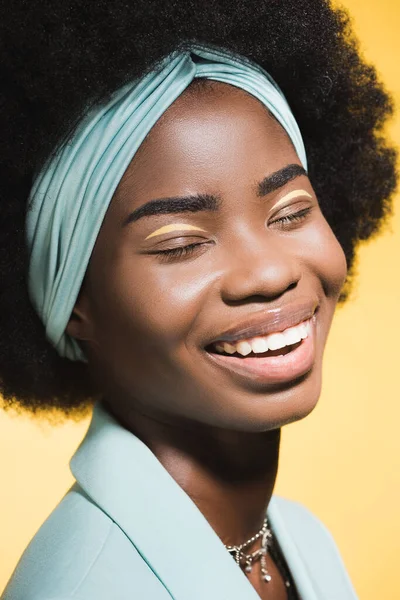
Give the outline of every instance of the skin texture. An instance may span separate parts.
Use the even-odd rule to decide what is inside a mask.
[[[280,427],[308,415],[320,396],[322,357],[334,310],[346,275],[346,262],[341,248],[321,212],[311,184],[303,174],[261,198],[256,185],[266,177],[287,166],[301,164],[285,131],[258,101],[242,91],[223,84],[210,83],[200,88],[186,91],[163,116],[143,144],[122,179],[106,215],[94,249],[83,286],[66,331],[82,342],[96,383],[110,412],[149,446],[169,472],[195,502],[225,544],[240,544],[259,529],[274,487],[278,464]],[[203,346],[219,333],[261,312],[291,309],[304,302],[317,306],[315,330],[315,354],[312,368],[301,377],[284,384],[267,384],[227,372],[212,361]],[[208,193],[220,199],[219,210],[149,216],[123,226],[130,212],[153,199]],[[259,586],[257,567],[250,577],[261,598],[286,598],[283,583],[270,560],[271,585]],[[200,242],[191,255],[169,260],[150,252]],[[304,217],[285,225],[276,219],[308,209]],[[177,229],[152,235],[163,226],[185,224],[199,229]],[[289,202],[280,202],[289,193]]]

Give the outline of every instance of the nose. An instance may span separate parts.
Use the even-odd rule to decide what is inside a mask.
[[[226,252],[224,273],[221,283],[221,295],[226,303],[237,303],[251,298],[261,300],[278,298],[287,291],[296,287],[301,277],[301,259],[296,253],[290,238],[274,233],[269,233],[264,230],[259,234],[244,232],[239,236],[235,236],[235,241]]]

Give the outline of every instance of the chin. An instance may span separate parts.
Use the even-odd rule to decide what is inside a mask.
[[[297,380],[278,387],[268,392],[261,391],[256,395],[252,394],[252,397],[241,398],[236,402],[230,402],[230,410],[223,415],[223,422],[213,424],[227,429],[251,433],[258,433],[278,429],[288,424],[301,420],[311,413],[317,404],[321,393],[321,370],[316,368]],[[231,410],[236,407],[235,411]]]

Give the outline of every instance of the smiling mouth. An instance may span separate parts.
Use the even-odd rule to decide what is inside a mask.
[[[262,385],[285,384],[292,381],[297,381],[306,374],[311,372],[316,359],[316,313],[311,318],[281,332],[229,343],[221,340],[209,344],[205,349],[214,368],[220,368],[238,381],[243,382],[247,385]]]
[[[262,358],[271,357],[284,356],[295,350],[299,347],[302,342],[298,342],[298,343],[286,346],[282,348],[274,350],[268,350],[264,352],[257,352],[252,351],[245,356],[236,351],[232,353],[228,353],[224,351],[217,351],[210,348],[207,349],[208,352],[228,357],[245,359],[243,358]]]
[[[297,349],[301,344],[311,333],[311,319],[308,320],[287,329],[285,331],[264,336],[260,336],[236,342],[215,341],[205,349],[211,353],[234,358],[261,358],[283,356]]]

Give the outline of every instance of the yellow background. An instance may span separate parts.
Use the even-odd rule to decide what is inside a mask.
[[[400,211],[397,205],[396,215],[385,234],[359,250],[359,275],[352,300],[336,314],[325,357],[324,390],[318,407],[305,421],[289,426],[284,432],[282,453],[277,492],[304,503],[328,525],[336,540],[361,600],[400,600],[400,536],[400,395],[399,390],[400,350]],[[0,591],[4,587],[19,557],[29,540],[72,482],[67,462],[86,431],[88,421],[56,427],[0,413]],[[348,0],[344,3],[350,10],[366,56],[376,64],[386,84],[400,102],[400,0]],[[400,145],[400,120],[398,114],[390,129],[392,135]]]

